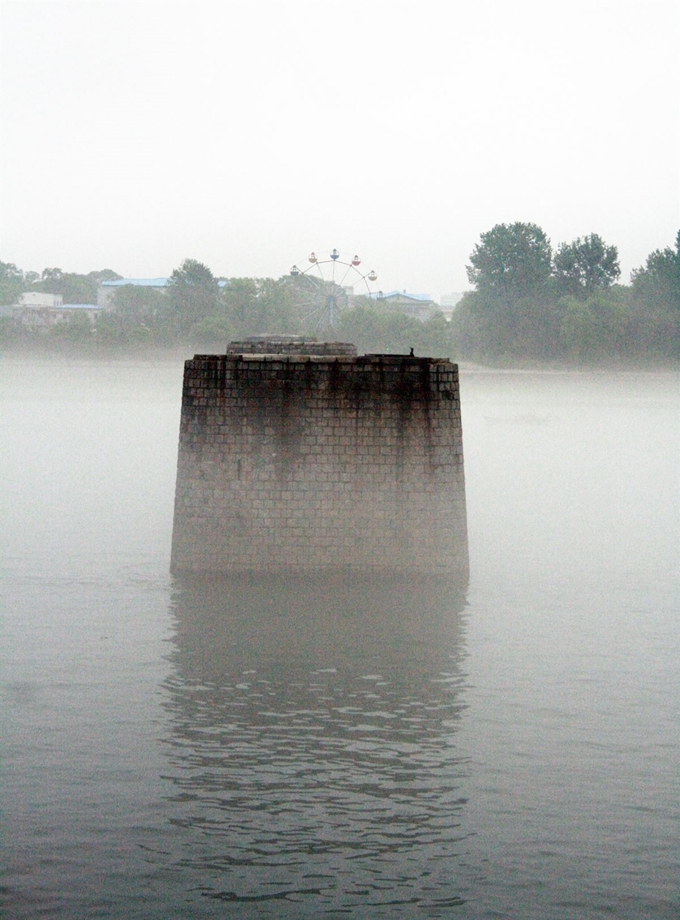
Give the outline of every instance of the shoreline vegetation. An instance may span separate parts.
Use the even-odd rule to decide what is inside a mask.
[[[91,367],[106,367],[123,372],[126,367],[131,369],[149,366],[176,368],[181,387],[181,370],[186,360],[191,360],[196,352],[190,349],[175,349],[166,351],[87,353],[80,351],[40,351],[33,349],[25,350],[0,351],[0,373],[11,374],[30,367],[54,368],[55,371]],[[566,364],[546,363],[501,365],[495,364],[484,364],[452,359],[458,367],[462,378],[499,377],[556,378],[571,377],[575,379],[601,377],[619,378],[623,377],[668,378],[676,379],[680,373],[680,361],[653,364],[649,362],[596,364]],[[210,354],[221,354],[225,352],[225,348],[215,348]],[[450,356],[438,354],[429,357],[446,358]]]
[[[492,369],[676,369],[680,363],[680,231],[673,246],[650,253],[644,265],[632,273],[630,285],[621,285],[617,250],[595,234],[553,247],[541,228],[533,223],[499,224],[481,235],[466,270],[472,289],[463,295],[449,320],[435,308],[423,321],[373,297],[348,297],[332,282],[313,295],[343,303],[332,326],[306,315],[300,296],[300,281],[288,275],[278,279],[217,278],[206,264],[188,258],[172,274],[165,289],[128,284],[108,289],[107,305],[87,311],[74,309],[57,323],[31,322],[32,311],[16,309],[25,295],[52,295],[75,306],[97,305],[103,282],[121,279],[110,268],[82,275],[49,268],[38,274],[0,261],[0,353],[7,356],[172,359],[200,353],[224,353],[228,342],[257,334],[293,334],[355,343],[360,353],[409,353],[447,357],[469,368]]]

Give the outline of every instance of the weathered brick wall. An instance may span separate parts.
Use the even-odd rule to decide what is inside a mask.
[[[467,575],[467,542],[461,420],[457,366],[445,360],[396,356],[228,355],[196,357],[185,365],[172,557],[173,571],[214,571],[224,573],[328,572],[339,571]]]
[[[227,348],[227,354],[262,354],[263,350],[285,355],[295,355],[299,354],[329,356],[335,355],[356,356],[357,352],[356,346],[350,343],[334,342],[322,342],[297,336],[253,336],[240,341],[231,342]]]

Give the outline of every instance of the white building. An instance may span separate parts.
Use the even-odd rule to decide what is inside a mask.
[[[63,304],[63,297],[60,295],[38,292],[28,292],[21,294],[15,306],[17,308],[30,308],[43,309],[41,308],[55,309],[60,308]]]
[[[63,296],[39,292],[28,292],[20,295],[18,302],[11,309],[11,315],[22,325],[30,329],[49,328],[66,321],[77,315],[86,317],[94,325],[96,315],[101,312],[101,308],[94,304],[63,304]]]

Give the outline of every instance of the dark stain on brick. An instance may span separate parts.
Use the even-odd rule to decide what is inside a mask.
[[[319,342],[317,358],[299,353],[198,356],[185,367],[172,562],[175,571],[330,571],[406,571],[439,573],[467,571],[464,486],[456,367],[449,362],[409,356],[379,355],[356,356]]]

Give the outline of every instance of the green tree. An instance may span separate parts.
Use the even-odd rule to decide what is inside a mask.
[[[508,225],[501,223],[482,235],[470,258],[468,277],[477,289],[465,297],[455,312],[452,322],[452,336],[477,359],[491,358],[502,363],[528,359],[552,357],[558,348],[559,324],[551,286],[552,254],[550,242],[543,230],[536,224],[518,222]]]
[[[64,272],[59,268],[45,268],[40,277],[33,287],[34,290],[62,296],[64,303],[83,303],[96,304],[98,284],[96,279],[88,275]]]
[[[254,315],[256,307],[257,293],[257,285],[254,279],[245,278],[226,279],[221,296],[224,318],[229,329],[229,335],[235,340],[262,330],[255,329]]]
[[[98,285],[106,281],[122,280],[122,276],[110,269],[104,269],[96,271],[92,271],[88,273],[87,277],[93,279]]]
[[[24,272],[17,268],[16,264],[10,263],[0,262],[0,305],[11,305],[16,303],[19,297],[24,291],[26,282]]]
[[[495,309],[479,292],[468,292],[456,307],[451,320],[451,337],[463,357],[478,361],[492,361],[504,366],[520,362],[540,360],[552,360],[560,357],[561,351],[560,330],[561,306],[548,296],[519,298],[505,305],[504,309]]]
[[[337,329],[338,338],[355,344],[359,352],[383,352],[387,350],[386,344],[383,339],[383,318],[381,314],[368,304],[361,303],[341,313]]]
[[[172,272],[168,293],[171,316],[177,332],[181,336],[186,336],[195,324],[218,312],[220,296],[218,282],[212,272],[205,264],[194,259],[185,259],[181,265]]]
[[[578,363],[614,363],[635,357],[640,351],[639,332],[634,311],[631,305],[630,289],[619,285],[613,285],[609,288],[598,290],[591,297],[573,296],[565,297],[561,303],[562,308],[560,334],[565,356],[570,361]]]
[[[111,311],[131,324],[153,324],[165,305],[165,296],[156,289],[150,287],[134,285],[123,285],[114,289],[110,302]]]
[[[422,356],[443,357],[453,358],[456,353],[456,344],[451,323],[447,321],[442,311],[437,311],[421,325],[421,332],[414,346],[417,354]]]
[[[473,250],[467,270],[468,278],[478,291],[488,299],[507,303],[520,298],[542,293],[547,287],[551,276],[552,253],[550,242],[543,230],[537,224],[517,222],[512,224],[497,224],[491,230],[481,234],[480,241]]]
[[[649,255],[644,266],[632,272],[632,280],[633,292],[635,300],[649,309],[669,310],[674,312],[680,310],[680,231],[677,232],[675,244],[675,248],[667,247],[662,250],[656,250]]]
[[[114,289],[110,303],[110,308],[98,314],[96,326],[96,337],[98,344],[105,348],[133,347],[137,348],[147,345],[167,344],[164,319],[168,316],[166,297],[156,289],[131,285],[125,285]]]
[[[293,301],[289,287],[280,279],[264,278],[256,280],[257,286],[257,320],[259,327],[258,332],[267,332],[297,334],[299,330],[299,324],[294,312]]]
[[[10,317],[0,316],[0,346],[7,347],[14,345],[16,341],[20,338],[21,332],[20,326]]]
[[[553,270],[558,295],[568,295],[583,299],[590,297],[597,291],[608,288],[619,279],[620,273],[617,247],[607,246],[598,234],[592,234],[583,238],[578,238],[571,243],[561,243],[554,257]]]
[[[69,348],[73,347],[80,348],[94,344],[94,327],[89,317],[76,310],[77,312],[51,327],[48,331],[48,338],[60,347]]]
[[[407,354],[411,348],[420,350],[420,337],[422,333],[422,323],[416,318],[405,314],[397,310],[385,312],[382,317],[382,337],[383,347],[378,350],[390,353],[396,353]]]
[[[333,329],[338,338],[355,344],[359,352],[407,354],[412,347],[417,355],[444,357],[450,356],[452,348],[451,326],[439,311],[424,322],[406,315],[397,309],[383,309],[379,303],[357,298],[355,305],[341,313],[338,325]]]
[[[467,291],[456,305],[451,318],[450,324],[452,338],[458,345],[462,356],[470,360],[483,360],[485,356],[491,313],[480,304],[480,295],[475,291]]]

